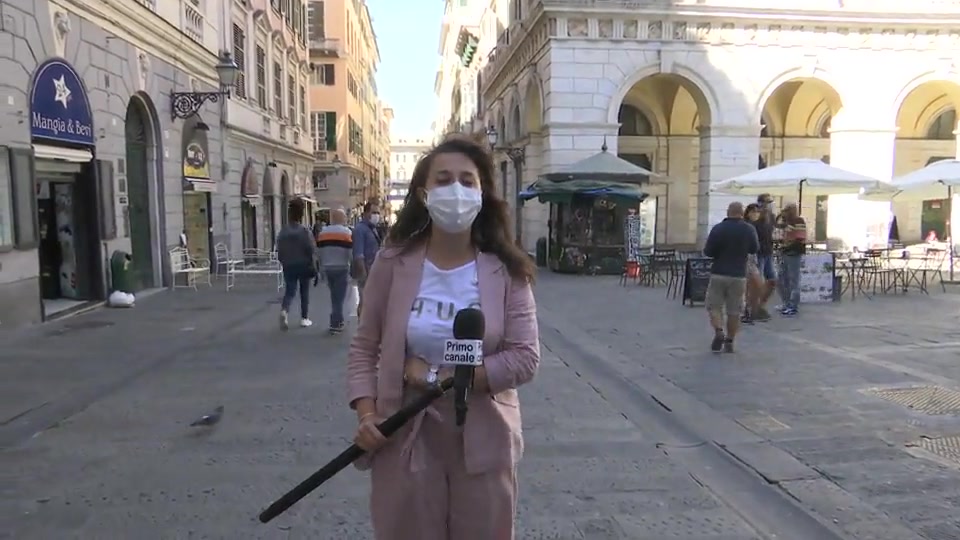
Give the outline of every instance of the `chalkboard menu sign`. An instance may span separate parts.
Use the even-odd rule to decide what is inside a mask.
[[[706,293],[710,278],[712,263],[712,259],[708,258],[691,258],[686,260],[682,299],[682,303],[685,304],[689,301],[689,306],[693,307],[694,303],[704,303],[706,298]]]

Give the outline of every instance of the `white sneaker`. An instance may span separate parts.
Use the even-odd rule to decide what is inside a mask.
[[[300,325],[301,327],[306,328],[312,326],[313,322],[309,319],[305,318],[301,320]]]
[[[281,311],[280,316],[280,328],[285,331],[289,329],[288,319],[288,315],[286,311]]]

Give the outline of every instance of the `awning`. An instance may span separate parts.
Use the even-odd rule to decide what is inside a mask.
[[[217,193],[217,182],[209,179],[204,179],[185,177],[184,180],[184,190],[188,191],[196,192]]]
[[[38,144],[34,144],[33,148],[36,159],[58,160],[73,163],[85,163],[94,159],[91,150],[60,147]]]
[[[265,169],[263,178],[262,191],[262,196],[267,197],[278,195],[279,189],[278,190],[279,174],[277,166],[268,166]]]

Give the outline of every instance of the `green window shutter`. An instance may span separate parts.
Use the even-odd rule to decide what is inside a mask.
[[[337,151],[337,112],[326,112],[326,141],[327,145],[326,147],[328,151]]]

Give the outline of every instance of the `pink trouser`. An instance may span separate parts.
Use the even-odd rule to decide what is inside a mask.
[[[513,540],[517,490],[515,468],[476,475],[467,474],[465,467],[462,428],[455,427],[452,400],[444,399],[436,405],[443,422],[428,415],[424,419],[418,435],[427,451],[427,467],[417,472],[411,471],[409,457],[401,454],[401,444],[390,444],[377,453],[372,464],[371,516],[376,540]]]

